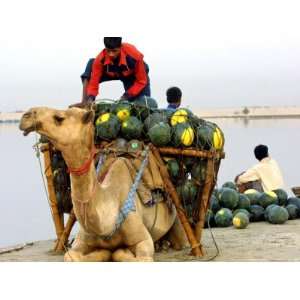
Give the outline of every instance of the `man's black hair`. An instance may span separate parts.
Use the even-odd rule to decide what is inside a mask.
[[[268,147],[265,145],[259,145],[255,147],[254,152],[256,159],[260,161],[265,158],[269,156],[268,151]]]
[[[120,48],[121,46],[122,41],[122,37],[104,37],[104,42],[105,48],[111,49]]]
[[[167,101],[169,103],[176,103],[180,101],[181,101],[182,94],[181,90],[177,87],[171,87],[166,91]]]

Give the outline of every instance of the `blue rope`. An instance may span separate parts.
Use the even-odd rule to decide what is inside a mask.
[[[146,148],[142,155],[143,156],[145,157],[137,174],[136,174],[134,182],[129,191],[127,198],[124,203],[121,209],[120,210],[113,232],[107,236],[102,236],[100,237],[106,240],[110,239],[114,234],[120,227],[127,217],[130,212],[136,210],[135,205],[135,197],[136,191],[138,187],[143,174],[144,170],[148,163],[149,148],[147,146]]]
[[[106,158],[106,155],[105,154],[101,154],[99,158],[99,159],[96,169],[96,174],[98,175],[103,165]]]

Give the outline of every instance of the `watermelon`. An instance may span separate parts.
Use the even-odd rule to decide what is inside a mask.
[[[56,169],[55,171],[54,169],[53,175],[53,179],[54,185],[58,187],[64,185],[65,181],[65,176],[62,170],[63,169]]]
[[[239,199],[238,203],[237,208],[249,210],[250,208],[250,204],[251,206],[250,200],[246,194],[239,194]]]
[[[250,217],[250,221],[256,222],[261,221],[264,219],[264,208],[262,206],[258,205],[251,205],[250,208],[250,213],[251,213]]]
[[[170,126],[166,123],[161,122],[157,124],[156,124],[150,128],[148,134],[151,141],[154,145],[159,147],[166,146],[171,140],[171,130]]]
[[[170,122],[172,126],[176,126],[177,124],[186,123],[188,120],[191,115],[192,117],[192,114],[190,110],[182,108],[179,108],[173,113],[171,117]]]
[[[278,199],[278,204],[281,206],[285,206],[287,202],[288,196],[285,190],[281,189],[277,189],[272,191],[277,195]]]
[[[127,147],[127,151],[130,153],[135,153],[143,150],[143,143],[141,141],[137,140],[134,140],[134,139],[127,142],[126,143]],[[120,142],[117,144],[121,144],[120,146],[124,146],[122,145],[122,141],[118,141]],[[123,147],[122,147],[117,149],[120,151],[121,149],[121,152]],[[125,140],[123,139],[122,139],[123,141]]]
[[[55,194],[57,204],[59,212],[63,212],[63,193],[60,191],[56,191]]]
[[[197,146],[201,148],[201,149],[205,149],[207,150],[211,149],[213,136],[213,129],[205,124],[202,125],[197,127],[196,132],[196,136]]]
[[[232,222],[232,220],[233,216],[231,210],[227,208],[222,208],[216,213],[214,219],[215,217],[215,222],[218,227],[227,227],[231,226]]]
[[[63,195],[62,204],[62,208],[64,213],[70,213],[71,209],[72,211],[73,206],[71,198],[71,194],[64,191]]]
[[[120,130],[121,125],[117,117],[114,115],[110,113],[107,113],[100,115],[96,121],[96,136],[102,139],[107,140],[111,140],[116,138],[117,137]]]
[[[198,162],[197,158],[188,156],[184,156],[181,160],[185,168],[186,172],[186,173],[190,173],[194,165],[198,164]]]
[[[251,205],[254,205],[259,204],[259,201],[258,201],[260,194],[261,193],[253,189],[249,189],[245,191],[244,194],[249,198]]]
[[[225,182],[222,186],[223,187],[231,188],[232,189],[237,190],[237,188],[234,182],[228,181],[229,182]]]
[[[231,209],[235,208],[238,204],[239,200],[239,194],[234,190],[230,188],[222,188],[221,190],[220,199],[219,197],[220,205],[223,207]]]
[[[185,203],[193,203],[195,200],[197,195],[198,189],[197,185],[195,184],[193,180],[187,179],[182,186],[182,190],[181,192],[182,194],[182,198]]]
[[[299,212],[300,212],[297,206],[293,204],[290,204],[286,206],[286,210],[287,210],[289,215],[289,219],[295,219],[299,216]]]
[[[218,200],[217,199],[213,194],[210,199],[209,203],[210,207],[209,205],[211,211],[214,213],[215,213],[221,209],[221,207]]]
[[[180,167],[177,160],[175,159],[171,159],[169,160],[168,160],[167,164],[167,168],[172,179],[176,179],[179,176],[180,172]]]
[[[289,204],[293,204],[297,206],[300,211],[300,198],[296,197],[289,197],[287,202],[287,206]]]
[[[269,210],[268,217],[268,221],[273,224],[283,224],[288,220],[289,216],[288,211],[283,207],[278,206],[274,206]]]
[[[109,113],[113,111],[115,104],[110,100],[106,100],[104,99],[97,103],[96,102],[95,109],[95,115],[98,116],[105,113]]]
[[[268,218],[270,209],[271,209],[276,206],[279,206],[276,204],[272,204],[270,205],[265,209],[264,216],[265,220],[268,221]]]
[[[204,161],[197,161],[192,165],[191,174],[192,178],[200,182],[205,181],[206,175],[206,162]]]
[[[238,212],[233,218],[233,224],[235,228],[240,229],[244,229],[248,226],[249,222],[249,218],[248,215],[242,212]]]
[[[215,128],[213,132],[213,145],[214,149],[219,150],[223,149],[225,140],[224,139],[224,135],[220,128],[217,126],[215,126]]]
[[[127,119],[127,120],[123,122],[121,128],[121,132],[123,137],[128,140],[135,139],[139,139],[142,133],[143,128],[143,124],[142,123],[138,118],[132,116]]]
[[[51,166],[53,170],[59,169],[60,168],[64,168],[66,167],[65,162],[62,156],[61,152],[57,151],[53,152],[53,154],[51,158]]]
[[[146,96],[140,96],[133,101],[133,114],[135,114],[139,119],[144,120],[155,110],[156,110],[158,106],[156,100],[153,98]]]
[[[224,136],[222,132],[219,127],[215,124],[210,122],[206,122],[205,124],[202,124],[198,126],[196,130],[197,142],[197,146],[204,149],[209,150],[213,148],[217,150],[221,150],[224,146]]]
[[[130,117],[131,113],[131,108],[132,108],[130,103],[126,101],[122,101],[115,105],[114,112],[120,121],[120,122],[124,122],[125,121]]]
[[[274,192],[270,191],[269,192],[265,192],[261,193],[258,199],[258,204],[265,208],[270,205],[272,204],[276,204],[278,203],[278,199],[276,194]]]
[[[148,133],[152,126],[154,126],[156,124],[161,123],[159,122],[167,123],[167,116],[163,113],[159,112],[155,112],[151,114],[145,119],[144,124],[145,129]]]
[[[215,188],[212,193],[217,199],[219,199],[218,196],[219,190],[216,188]]]
[[[190,124],[188,123],[179,123],[174,127],[173,134],[173,143],[175,147],[182,146],[190,146],[193,144],[194,138],[194,131]]]
[[[251,215],[248,210],[239,208],[239,209],[234,210],[233,212],[233,216],[234,216],[238,213],[242,213],[247,215],[250,220],[250,215]]]
[[[117,151],[122,151],[126,152],[127,150],[127,141],[125,139],[121,138],[118,138],[115,140],[116,144],[115,144],[117,149],[119,150]]]

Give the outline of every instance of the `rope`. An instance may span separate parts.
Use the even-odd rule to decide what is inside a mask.
[[[156,224],[157,218],[158,213],[157,215],[158,209],[158,203],[156,203],[155,206],[155,214],[153,223],[150,230],[150,232],[151,234]]]
[[[40,172],[42,179],[44,190],[46,196],[50,209],[52,216],[52,218],[54,218],[54,214],[53,211],[49,197],[48,192],[46,186],[43,170],[42,172],[42,166],[40,156],[40,151],[39,146],[40,142],[38,141],[38,137],[36,131],[36,118],[35,120],[35,138],[36,142],[33,147],[34,151],[35,149],[36,156],[38,160]],[[47,168],[49,167],[51,166],[47,166]]]
[[[215,259],[220,253],[218,245],[213,234],[212,228],[211,228],[210,224],[210,220],[208,217],[208,228],[210,232],[211,237],[212,239],[217,252],[216,253],[215,255],[205,261],[211,261]]]
[[[149,148],[148,145],[144,151],[143,150],[142,156],[144,156],[144,159],[141,165],[139,170],[136,175],[134,182],[131,187],[128,193],[127,199],[125,201],[120,211],[116,222],[115,227],[112,232],[108,235],[104,236],[100,236],[102,239],[107,240],[111,239],[115,232],[120,228],[122,224],[125,220],[130,212],[135,210],[135,194],[143,174],[144,170],[148,163]]]

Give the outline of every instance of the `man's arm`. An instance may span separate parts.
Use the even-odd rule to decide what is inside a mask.
[[[251,168],[249,169],[238,177],[237,180],[237,184],[240,184],[249,182],[253,181],[260,180],[260,178],[257,173],[255,169],[253,168]]]
[[[124,97],[129,99],[134,97],[138,95],[143,89],[147,85],[148,81],[147,75],[144,64],[143,57],[142,57],[137,61],[135,69],[135,75],[136,79],[133,85],[124,93]]]
[[[101,55],[102,54],[98,55],[94,61],[92,68],[91,78],[90,79],[87,88],[87,98],[90,99],[95,100],[96,96],[98,95],[99,89],[99,83],[102,76],[103,70],[103,66],[101,62]]]

